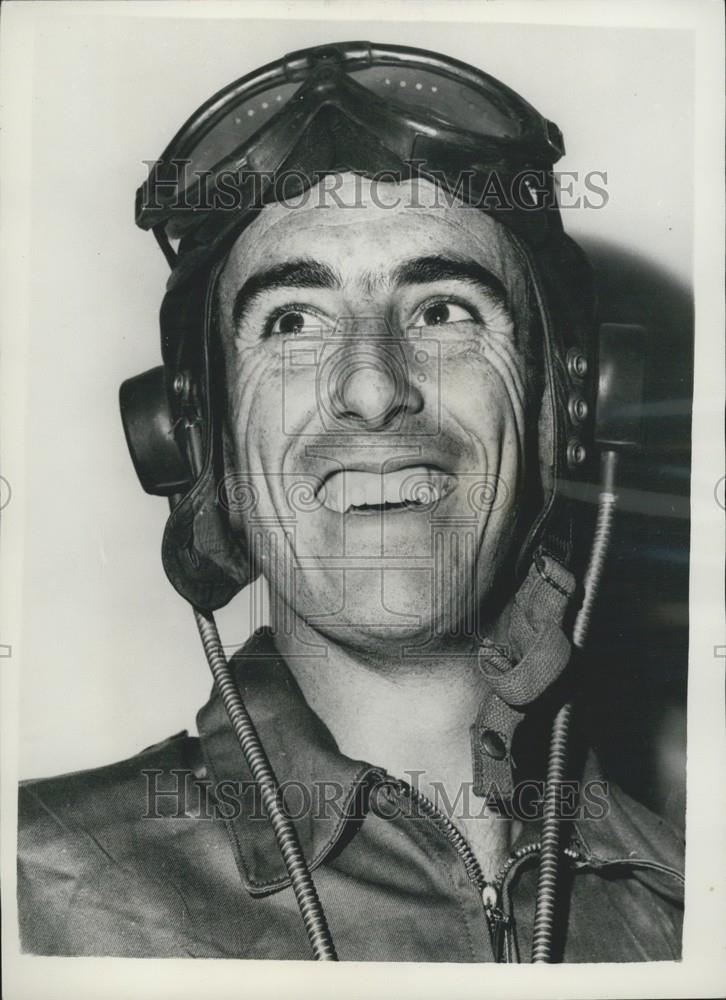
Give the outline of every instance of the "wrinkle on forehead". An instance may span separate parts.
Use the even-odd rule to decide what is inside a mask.
[[[467,207],[458,197],[444,192],[439,186],[422,177],[399,182],[378,180],[349,172],[323,177],[320,182],[310,188],[299,206],[273,202],[264,208],[245,231],[259,236],[294,217],[301,222],[313,214],[316,224],[338,226],[360,223],[362,217],[369,220],[411,210],[442,209],[447,201],[454,201],[457,206]]]
[[[229,281],[239,284],[256,268],[254,261],[260,259],[262,249],[276,250],[283,245],[287,234],[329,230],[338,236],[341,228],[374,226],[395,232],[395,225],[404,216],[418,222],[422,229],[434,222],[439,235],[450,234],[447,252],[451,253],[451,244],[464,256],[471,256],[488,269],[504,284],[511,313],[518,324],[528,323],[527,281],[524,261],[511,234],[504,226],[478,208],[471,206],[427,179],[419,178],[403,181],[377,181],[351,172],[325,177],[307,193],[305,200],[299,206],[274,203],[266,206],[242,233],[230,251],[222,279],[222,294],[225,299],[230,294]]]

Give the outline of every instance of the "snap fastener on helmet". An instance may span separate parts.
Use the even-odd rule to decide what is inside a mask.
[[[587,457],[587,451],[583,443],[578,438],[573,438],[568,442],[567,449],[567,461],[570,468],[574,468],[583,464]]]
[[[588,414],[589,410],[586,400],[580,396],[572,396],[568,402],[568,409],[571,420],[576,424],[585,420]]]
[[[567,355],[566,361],[569,374],[573,377],[579,379],[583,379],[587,373],[588,369],[588,361],[584,354],[577,348],[571,348]]]
[[[173,390],[176,395],[181,396],[186,396],[188,393],[190,384],[189,375],[185,373],[178,373],[173,380]]]

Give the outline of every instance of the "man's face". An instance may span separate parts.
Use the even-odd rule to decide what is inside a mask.
[[[238,237],[220,278],[218,303],[225,358],[228,401],[225,430],[226,493],[233,528],[246,534],[254,556],[279,599],[317,629],[343,643],[392,652],[397,642],[472,643],[478,605],[490,606],[496,573],[510,555],[524,468],[526,289],[520,264],[503,229],[480,212],[457,204],[447,206],[428,182],[382,185],[347,175],[337,200],[315,191],[302,208],[269,207]]]

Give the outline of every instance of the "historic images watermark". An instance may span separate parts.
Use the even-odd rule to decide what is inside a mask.
[[[519,211],[528,212],[550,208],[600,210],[609,203],[607,170],[569,171],[529,168],[512,173],[489,170],[484,173],[471,169],[460,171],[453,176],[427,166],[424,160],[406,160],[405,170],[382,170],[365,179],[365,199],[363,195],[363,175],[354,174],[360,183],[345,184],[342,173],[313,172],[291,169],[269,171],[236,169],[191,169],[190,159],[172,159],[165,162],[161,171],[156,161],[143,160],[155,183],[145,186],[138,209],[143,212],[173,211],[178,212],[237,212],[241,210],[259,210],[271,201],[288,208],[327,207],[364,210],[368,204],[384,209],[423,208],[416,185],[405,185],[396,199],[390,197],[390,186],[419,176],[435,183],[440,208],[463,204],[493,212]]]
[[[421,803],[419,790],[425,771],[405,771],[408,781],[402,782],[384,775],[374,775],[356,789],[337,780],[317,780],[307,783],[296,780],[283,781],[279,787],[279,795],[288,816],[294,820],[323,820],[362,819],[369,811],[382,819],[426,820],[431,813]],[[268,821],[259,787],[253,780],[229,779],[213,781],[203,772],[182,768],[167,770],[152,768],[142,770],[145,783],[145,810],[141,818],[151,820],[173,819],[228,820]],[[436,780],[427,787],[427,799],[441,814],[457,816],[464,820],[491,817],[532,821],[541,819],[545,792],[544,780],[525,780],[517,783],[510,794],[503,795],[495,782],[490,783],[483,796],[473,794],[473,782],[461,782],[454,792]],[[562,820],[602,820],[609,814],[609,784],[606,780],[575,781],[561,781],[558,787],[557,810]]]

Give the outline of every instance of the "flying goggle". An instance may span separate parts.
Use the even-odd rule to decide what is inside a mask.
[[[564,151],[561,132],[518,95],[493,78],[458,61],[414,48],[351,42],[296,52],[236,81],[206,102],[179,130],[137,193],[136,222],[143,229],[153,229],[172,263],[176,261],[168,240],[186,238],[185,248],[208,245],[242,224],[247,213],[282,195],[290,198],[328,172],[351,170],[374,175],[393,170],[398,178],[418,175],[431,176],[495,214],[505,212],[508,226],[543,229],[541,209],[556,209],[549,172]]]

